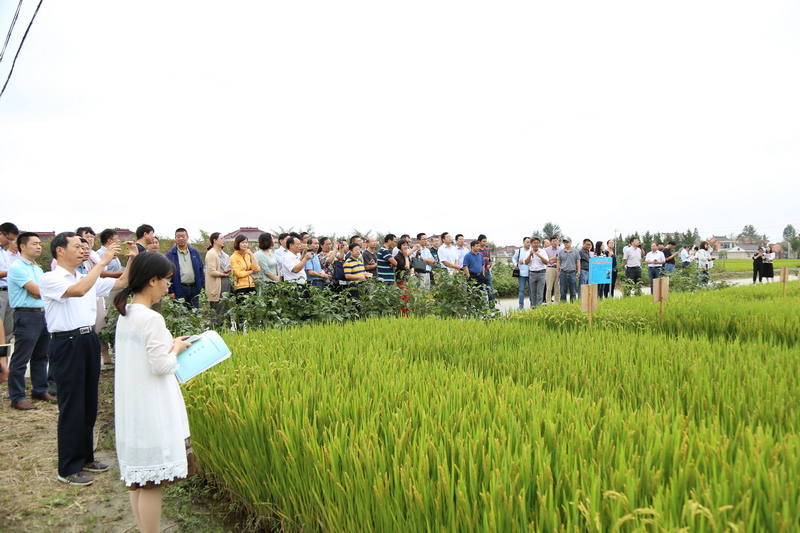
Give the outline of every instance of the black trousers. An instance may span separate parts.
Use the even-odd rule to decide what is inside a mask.
[[[65,477],[80,472],[84,465],[94,461],[93,450],[93,429],[97,418],[98,402],[98,388],[101,358],[100,345],[97,335],[92,332],[84,335],[79,334],[69,337],[56,337],[50,339],[50,357],[51,373],[55,379],[58,390],[57,400],[59,409],[59,417],[57,429],[58,443],[58,475]]]
[[[626,267],[626,275],[627,279],[633,282],[637,282],[641,280],[642,271],[641,267]]]

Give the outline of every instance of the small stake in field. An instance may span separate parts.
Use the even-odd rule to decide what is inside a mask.
[[[598,310],[597,288],[599,287],[596,285],[585,284],[581,286],[581,312],[588,312],[588,318],[589,326],[592,327],[592,312]]]
[[[789,277],[789,267],[787,266],[782,266],[781,269],[781,280],[783,284],[783,297],[787,296],[786,295],[786,289]]]
[[[664,303],[669,297],[669,277],[664,277],[653,280],[653,302],[655,303],[660,302],[660,320],[663,321],[664,311]]]

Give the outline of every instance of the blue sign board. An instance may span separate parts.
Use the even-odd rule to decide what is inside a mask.
[[[608,257],[594,257],[590,259],[589,272],[589,284],[610,284],[612,279],[612,258]]]

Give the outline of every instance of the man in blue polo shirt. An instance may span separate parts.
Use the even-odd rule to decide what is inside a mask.
[[[378,251],[377,258],[377,276],[379,281],[389,284],[395,284],[395,277],[394,268],[397,264],[390,250],[394,247],[396,236],[390,233],[384,237],[384,246]]]
[[[463,256],[463,267],[469,279],[483,285],[488,285],[488,281],[485,275],[485,264],[483,254],[479,251],[480,241],[475,240],[470,243],[471,250]]]
[[[56,398],[48,393],[47,371],[49,342],[50,337],[45,320],[44,305],[39,292],[39,281],[44,272],[35,262],[42,250],[39,235],[26,231],[17,238],[20,256],[11,266],[8,273],[9,302],[14,311],[15,349],[9,367],[9,392],[12,407],[21,410],[38,409],[26,398],[25,387],[25,372],[29,361],[32,389],[32,398],[55,403]]]

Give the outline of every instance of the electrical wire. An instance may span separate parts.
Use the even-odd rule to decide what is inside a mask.
[[[0,61],[1,63],[4,55],[11,36],[20,11],[23,0],[20,0],[15,14],[13,18],[5,41],[3,47],[1,52],[0,50]]]
[[[13,62],[6,81],[3,87],[0,91],[0,97],[1,99],[9,82],[15,66],[18,57],[25,40],[42,4],[43,0],[40,0],[38,5],[28,26],[23,36],[14,58]]]

